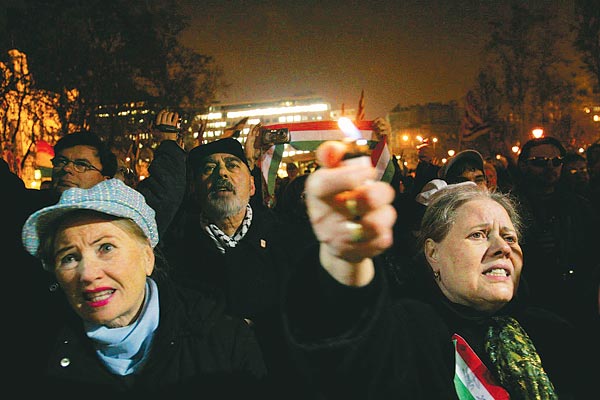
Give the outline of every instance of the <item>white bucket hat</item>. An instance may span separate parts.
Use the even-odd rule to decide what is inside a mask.
[[[73,210],[92,210],[113,216],[131,219],[140,227],[150,241],[152,247],[156,246],[159,240],[158,232],[155,217],[155,212],[146,202],[142,194],[127,185],[119,179],[107,179],[88,189],[72,188],[65,191],[56,205],[46,207],[37,211],[29,216],[23,227],[22,234],[22,241],[25,248],[31,255],[39,257],[40,238],[53,223],[58,218]]]

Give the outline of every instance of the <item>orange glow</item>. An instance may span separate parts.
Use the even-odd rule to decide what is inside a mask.
[[[544,134],[544,130],[541,128],[534,128],[532,131],[532,136],[533,134],[534,138],[541,138]]]

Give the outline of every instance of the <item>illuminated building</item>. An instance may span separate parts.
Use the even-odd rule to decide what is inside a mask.
[[[429,140],[435,150],[440,152],[434,156],[440,156],[449,148],[456,148],[458,144],[458,132],[463,111],[455,100],[445,104],[439,103],[428,103],[424,105],[397,106],[389,112],[388,117],[392,129],[392,133],[389,144],[393,154],[402,155],[403,162],[410,168],[415,168],[418,162],[416,147],[425,139]]]
[[[225,129],[232,127],[242,119],[248,117],[245,127],[240,131],[240,141],[244,141],[251,127],[259,123],[263,125],[286,123],[318,121],[334,119],[330,104],[318,97],[295,97],[275,100],[247,103],[215,104],[210,106],[207,114],[195,117],[206,121],[206,126],[203,138],[205,142],[210,142],[223,135]]]

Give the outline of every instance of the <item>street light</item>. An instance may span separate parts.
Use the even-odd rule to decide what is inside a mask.
[[[544,133],[544,130],[541,128],[534,128],[532,131],[532,135],[537,139],[542,137]]]
[[[448,151],[448,155],[451,157],[455,155],[455,150],[451,150],[453,149],[449,150]]]

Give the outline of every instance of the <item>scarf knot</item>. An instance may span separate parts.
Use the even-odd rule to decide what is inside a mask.
[[[210,222],[204,214],[201,215],[201,226],[203,229],[211,238],[220,252],[224,254],[228,248],[233,248],[237,246],[238,242],[242,240],[248,231],[251,224],[253,215],[251,206],[247,203],[246,209],[246,213],[241,225],[231,237],[225,233],[215,224]]]

